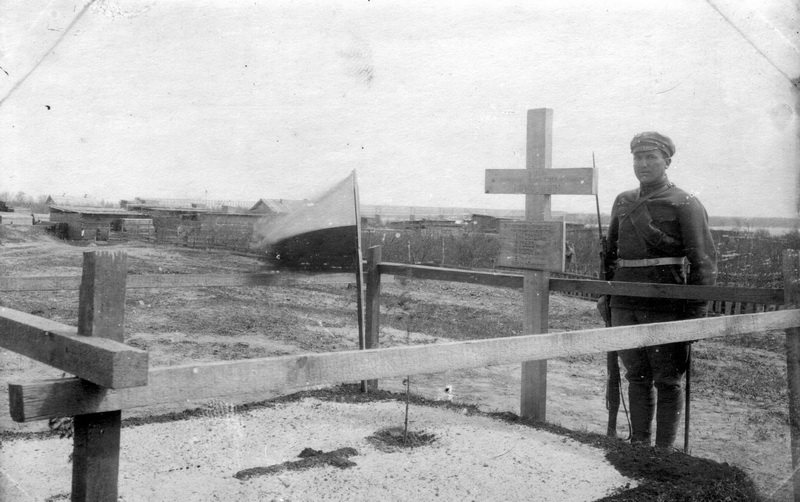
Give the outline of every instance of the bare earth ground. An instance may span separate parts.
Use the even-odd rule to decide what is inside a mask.
[[[694,345],[696,393],[692,405],[691,458],[680,453],[664,457],[653,449],[631,450],[626,443],[602,439],[606,421],[604,406],[605,357],[601,354],[549,361],[548,422],[555,425],[531,427],[505,412],[518,413],[520,368],[516,365],[411,377],[411,429],[436,435],[431,445],[386,451],[368,437],[383,428],[403,425],[403,394],[376,393],[368,399],[353,390],[323,391],[251,407],[243,404],[276,396],[242,396],[223,402],[187,403],[182,408],[199,408],[168,423],[157,417],[180,410],[165,406],[125,412],[120,488],[121,500],[595,500],[617,492],[612,500],[658,500],[658,494],[699,472],[720,485],[741,487],[741,496],[730,500],[751,500],[745,479],[739,486],[716,472],[720,462],[741,468],[755,483],[762,500],[790,501],[787,479],[790,471],[785,365],[779,333],[727,343],[705,340]],[[356,299],[352,284],[282,288],[221,288],[128,290],[126,302],[126,342],[149,351],[151,366],[351,349],[357,348]],[[521,293],[515,290],[430,281],[386,281],[383,286],[381,345],[414,344],[519,334],[521,330]],[[47,423],[15,424],[4,403],[0,409],[0,486],[3,500],[68,500],[71,440],[47,432]],[[0,233],[0,276],[79,275],[84,247],[66,245],[27,227]],[[219,252],[130,243],[114,247],[128,252],[129,274],[256,272],[262,265],[255,259]],[[73,325],[77,323],[77,292],[3,293],[0,306],[24,311]],[[232,477],[238,470],[295,461],[305,447],[326,451],[354,447],[359,454],[350,458],[358,467],[343,469],[330,466],[255,477],[243,482]],[[551,294],[550,331],[600,327],[591,302]],[[62,373],[3,350],[0,354],[0,402],[7,403],[7,381],[60,377]],[[405,387],[401,379],[381,381],[381,389],[402,393]],[[655,466],[675,465],[684,473],[670,478]],[[619,435],[627,435],[624,413],[619,413]],[[684,500],[718,500],[708,493]]]

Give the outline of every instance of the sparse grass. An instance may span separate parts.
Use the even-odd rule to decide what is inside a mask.
[[[739,400],[745,399],[768,403],[788,402],[785,364],[781,364],[780,357],[764,350],[743,349],[741,344],[735,341],[730,345],[727,340],[711,340],[696,344],[701,350],[693,350],[693,383],[697,383],[694,390],[700,394],[709,395],[718,394],[732,396]],[[746,372],[741,370],[747,368]]]
[[[785,333],[778,331],[771,331],[762,333],[731,336],[724,339],[725,344],[732,347],[739,347],[763,350],[779,354],[783,356],[785,353]]]
[[[494,338],[521,334],[522,328],[521,316],[517,309],[509,308],[508,312],[498,312],[494,310],[435,303],[417,302],[415,306],[415,316],[408,321],[398,319],[393,316],[387,316],[381,320],[383,325],[404,331],[408,329],[413,332],[424,332],[430,336],[467,340]],[[382,296],[382,300],[389,304],[398,303],[401,297],[396,295],[387,294]]]
[[[589,363],[601,365],[601,364],[605,364],[606,358],[606,353],[594,353],[592,354],[584,354],[568,356],[558,359],[560,359],[568,363]]]

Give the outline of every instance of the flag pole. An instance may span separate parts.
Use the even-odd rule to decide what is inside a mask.
[[[353,179],[354,199],[354,206],[356,225],[356,238],[355,242],[356,248],[355,270],[356,276],[357,303],[359,350],[366,350],[365,322],[365,317],[363,295],[364,286],[363,275],[363,261],[361,237],[361,223],[359,193],[355,169],[352,174]],[[368,380],[361,380],[361,387],[362,392],[368,392]]]

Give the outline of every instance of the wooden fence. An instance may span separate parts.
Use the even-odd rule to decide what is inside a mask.
[[[709,300],[708,315],[730,315],[769,312],[781,309],[784,305],[783,290],[763,288],[743,288],[739,286],[731,286],[727,291],[745,289],[750,292],[749,301],[722,299]],[[579,274],[561,273],[551,273],[551,279],[564,279],[597,280],[597,277]],[[560,291],[564,294],[589,300],[597,300],[601,295],[597,293],[577,291]],[[723,287],[728,285],[717,285],[717,290],[721,293],[726,291]]]
[[[448,343],[193,364],[154,369],[149,368],[147,352],[123,344],[124,297],[126,288],[249,286],[285,285],[321,280],[338,281],[341,277],[299,278],[278,274],[198,275],[127,275],[125,253],[106,251],[85,252],[82,278],[0,278],[0,290],[30,291],[35,290],[78,289],[80,294],[78,328],[0,307],[0,346],[75,375],[71,378],[9,383],[10,414],[15,421],[23,422],[75,415],[72,501],[117,501],[118,492],[121,410],[154,405],[308,386],[491,366],[675,342],[774,330],[786,330],[792,422],[793,465],[799,460],[794,453],[800,450],[800,406],[798,398],[800,375],[800,309],[663,323]],[[796,253],[787,259],[787,291],[611,282],[550,278],[550,290],[638,296],[773,303],[784,297],[793,304],[800,272]],[[521,288],[523,276],[442,269],[380,262],[380,248],[370,248],[367,264],[367,337],[362,348],[378,347],[381,274]]]

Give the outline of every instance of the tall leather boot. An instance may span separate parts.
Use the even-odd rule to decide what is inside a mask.
[[[655,398],[652,386],[643,383],[629,382],[629,390],[628,388],[630,410],[631,428],[631,443],[649,446],[651,439],[652,423],[655,410]]]
[[[656,446],[662,448],[672,448],[680,422],[681,413],[683,406],[683,390],[679,385],[678,387],[662,388],[658,390],[656,417]]]

